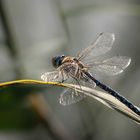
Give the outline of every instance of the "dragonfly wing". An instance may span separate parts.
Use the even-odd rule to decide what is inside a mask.
[[[82,76],[82,80],[79,80],[80,85],[82,85],[86,87],[95,88],[96,87],[96,83],[86,75],[83,73]]]
[[[78,59],[83,61],[89,59],[87,60],[93,59],[93,58],[103,54],[109,51],[112,47],[113,43],[115,39],[115,35],[112,33],[101,33],[96,40],[96,41],[86,48],[79,53],[78,58]]]
[[[124,69],[128,67],[131,61],[131,58],[130,58],[126,56],[114,56],[114,57],[107,59],[103,61],[97,61],[97,62],[95,61],[93,65],[94,65],[93,67],[93,71],[95,71],[95,73],[98,72],[100,72],[107,75],[116,75],[121,73],[125,70]]]
[[[60,95],[60,96],[59,100],[60,104],[64,105],[68,105],[79,102],[80,101],[87,96],[85,95],[80,93],[75,89],[70,89],[68,88],[64,90]]]
[[[64,73],[62,72],[64,71],[55,71],[51,72],[47,72],[43,74],[42,74],[41,78],[43,81],[50,82],[48,81],[55,82],[60,82],[64,81],[68,78],[66,74]]]
[[[64,90],[61,94],[59,100],[60,104],[65,105],[69,105],[80,101],[86,97],[86,95],[82,94],[75,89],[70,89],[68,88]],[[81,86],[81,85],[83,86],[92,87],[90,88],[95,88],[96,84],[93,82],[95,81],[93,81],[87,77],[86,76],[86,81],[83,79],[79,79],[75,80],[74,78],[73,84],[75,84],[75,83],[79,85],[79,87],[83,88]]]

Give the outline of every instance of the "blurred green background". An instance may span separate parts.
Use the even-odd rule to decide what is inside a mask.
[[[108,55],[109,57],[115,55],[124,55],[132,57],[132,63],[124,73],[120,75],[112,77],[105,77],[98,75],[98,78],[103,82],[109,85],[140,107],[140,66],[139,62],[140,58],[140,0],[85,0],[23,0],[1,0],[0,3],[0,82],[18,79],[38,79],[39,81],[42,73],[53,70],[51,63],[51,58],[56,55],[63,54],[68,54],[73,56],[83,48],[87,46],[91,42],[95,40],[99,33],[104,32],[111,32],[115,34],[116,38],[113,49]],[[88,98],[76,104],[65,107],[59,104],[58,98],[63,89],[52,86],[39,86],[31,85],[27,86],[23,85],[18,86],[14,85],[13,87],[0,89],[0,140],[51,140],[55,139],[66,140],[95,140],[102,139],[106,140],[125,139],[130,140],[132,139],[139,140],[140,136],[140,129],[139,125],[122,115],[107,108],[93,99]]]

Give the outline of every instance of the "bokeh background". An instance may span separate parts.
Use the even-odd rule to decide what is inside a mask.
[[[110,57],[114,55],[124,55],[132,57],[132,63],[123,74],[111,77],[106,77],[98,75],[99,79],[103,82],[117,90],[135,104],[140,107],[140,24],[140,1],[138,0],[82,0],[1,0],[0,3],[0,82],[3,82],[18,79],[38,79],[39,81],[42,73],[53,70],[51,63],[51,57],[60,54],[68,54],[74,56],[80,50],[85,47],[97,37],[100,32],[112,32],[115,34],[116,38],[112,51],[107,54]],[[125,139],[130,140],[132,139],[139,140],[140,136],[140,126],[121,114],[118,113],[109,109],[95,100],[88,98],[76,104],[65,107],[59,104],[58,98],[63,89],[52,86],[43,87],[39,86],[16,86],[0,89],[0,140],[52,140],[56,139],[65,140],[96,140],[101,139],[106,140]]]

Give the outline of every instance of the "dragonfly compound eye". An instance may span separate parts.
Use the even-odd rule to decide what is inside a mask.
[[[58,68],[62,63],[62,61],[64,57],[62,56],[56,56],[52,58],[52,65],[56,68]]]

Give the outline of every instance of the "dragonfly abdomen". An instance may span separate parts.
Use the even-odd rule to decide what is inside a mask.
[[[95,82],[97,86],[104,90],[116,98],[124,104],[134,112],[140,116],[140,110],[129,101],[124,97],[117,92],[111,88],[100,82],[93,77],[90,73],[86,72],[85,73],[86,75]]]

